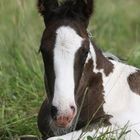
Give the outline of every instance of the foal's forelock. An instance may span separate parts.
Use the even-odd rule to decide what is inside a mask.
[[[67,112],[67,110],[69,107],[70,106],[76,106],[74,94],[75,85],[74,68],[76,52],[80,49],[84,40],[84,38],[83,38],[77,34],[75,30],[68,26],[60,26],[56,31],[56,38],[54,50],[54,70],[55,76],[54,91],[54,95],[52,103],[52,105],[57,107],[60,111],[60,113],[63,112]]]

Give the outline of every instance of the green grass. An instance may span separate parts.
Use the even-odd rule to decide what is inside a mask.
[[[30,134],[39,135],[37,127],[36,120],[37,113],[45,95],[43,79],[43,66],[41,56],[38,52],[41,37],[44,27],[43,21],[37,12],[35,0],[0,0],[0,140],[10,140],[14,139],[18,136],[26,134]],[[97,45],[104,50],[110,51],[124,59],[126,59],[128,63],[140,68],[140,8],[139,10],[140,0],[105,0],[107,1],[100,0],[96,0],[96,11],[93,17],[89,28],[90,28],[94,36]]]
[[[112,0],[107,0],[104,2],[101,0],[96,0],[96,11],[90,26],[90,29],[93,31],[97,45],[104,50],[106,50],[112,52],[118,56],[126,60],[130,64],[131,64],[140,68],[140,20],[139,15],[140,17],[140,8],[139,10],[140,1],[138,0],[116,0],[118,1]]]

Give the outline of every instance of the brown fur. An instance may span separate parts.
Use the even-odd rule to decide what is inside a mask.
[[[87,56],[89,52],[89,40],[84,40],[81,47],[77,52],[75,55],[75,59],[74,70],[75,86],[75,93],[77,92],[78,84],[79,86],[80,79],[82,75],[84,67],[84,64],[86,60]]]
[[[132,74],[130,74],[130,76],[128,78],[128,82],[130,87],[132,91],[139,95],[140,95],[140,70],[138,70],[138,71]]]
[[[101,73],[97,73],[97,74],[93,72],[93,60],[92,62],[91,58],[85,66],[82,77],[80,81],[80,86],[76,95],[76,99],[79,106],[81,105],[81,102],[84,95],[85,89],[88,88],[88,89],[84,102],[80,115],[79,120],[79,124],[78,122],[77,128],[79,128],[85,125],[90,122],[91,123],[98,121],[102,118],[106,119],[104,121],[106,125],[110,124],[109,122],[109,118],[110,118],[108,114],[105,114],[103,110],[104,98],[103,94],[104,90],[102,78],[102,74]]]
[[[97,69],[100,69],[98,70],[103,69],[106,76],[107,76],[112,72],[113,72],[114,67],[113,64],[109,61],[108,60],[106,57],[104,57],[101,51],[102,50],[99,50],[94,44],[95,47],[94,48],[96,53],[97,59],[97,63],[96,61],[97,65]]]

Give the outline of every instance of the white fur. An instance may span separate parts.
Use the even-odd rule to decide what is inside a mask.
[[[55,81],[54,92],[54,96],[52,104],[57,107],[58,107],[59,112],[65,114],[63,113],[68,113],[68,111],[70,107],[70,105],[76,105],[74,98],[74,62],[75,54],[82,44],[83,38],[81,38],[71,27],[65,26],[61,26],[63,27],[59,27],[56,32],[56,39],[54,51],[54,69],[56,78]]]
[[[109,75],[108,77],[104,77],[104,81],[105,93],[104,92],[105,98],[104,111],[107,113],[112,115],[113,117],[110,121],[113,125],[117,125],[120,127],[124,126],[128,121],[129,123],[130,128],[133,132],[135,130],[139,132],[140,134],[140,108],[139,110],[140,104],[140,96],[133,92],[130,88],[127,80],[130,74],[135,73],[137,69],[131,66],[121,63],[113,61],[112,62],[114,65],[114,72]],[[135,140],[134,137],[133,140]],[[140,140],[140,137],[139,138]]]
[[[106,133],[106,137],[105,139],[109,138],[108,139],[108,140],[115,138],[117,140],[117,139],[122,140],[131,140],[130,137],[130,135],[123,135],[120,139],[119,137],[122,131],[122,130],[117,127],[113,126],[109,126],[109,127],[96,128],[95,130],[93,127],[92,131],[89,131],[85,132],[81,130],[76,131],[66,134],[62,136],[61,136],[52,137],[46,140],[88,140],[88,138],[86,137],[90,136],[96,140],[96,138],[100,136],[105,134]],[[134,134],[133,132],[134,135],[133,136],[134,139],[132,140],[139,140],[139,136]],[[112,133],[108,133],[107,135],[107,132],[111,132]]]

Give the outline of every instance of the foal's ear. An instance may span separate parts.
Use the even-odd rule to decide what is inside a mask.
[[[44,16],[48,15],[54,10],[58,7],[58,1],[56,0],[38,0],[37,2],[37,6],[40,13]]]
[[[88,23],[90,18],[93,12],[94,8],[94,0],[76,0],[76,7],[80,15],[81,13],[82,17],[83,15],[84,17],[87,21],[86,21],[88,25]]]

